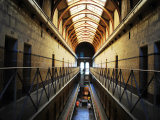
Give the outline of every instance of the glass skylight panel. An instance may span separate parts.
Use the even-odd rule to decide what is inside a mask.
[[[85,9],[87,7],[85,6],[87,5],[84,4],[80,5],[73,7],[70,9],[71,15],[72,15]]]
[[[95,34],[87,30],[81,30],[83,31],[78,31],[77,34],[78,35],[85,33],[89,35],[93,35],[91,36],[95,35]]]
[[[89,39],[93,40],[95,38],[93,37],[83,36],[79,36],[76,38],[81,39]]]
[[[75,29],[76,32],[80,30],[85,30],[87,28],[83,27],[78,27],[80,28]]]
[[[90,21],[87,21],[87,23],[95,27],[96,29],[98,26],[98,25]]]
[[[81,26],[84,27],[89,27],[91,25],[84,23],[86,22],[79,24],[76,26],[74,27],[76,28]]]
[[[80,39],[80,38],[87,39],[92,39],[93,41],[94,37],[95,36],[86,36],[82,35],[80,36],[79,34],[77,38]]]
[[[101,0],[99,1],[106,2],[106,0],[105,0]]]
[[[96,29],[92,28],[93,27],[88,27],[89,29],[95,32],[96,32]]]
[[[103,6],[105,5],[106,1],[107,0],[92,0],[99,4]]]
[[[81,34],[77,36],[80,37],[85,38],[89,38],[93,39],[94,38],[93,34],[91,37],[91,35],[87,36],[89,35],[87,35]]]
[[[80,25],[85,23],[85,21],[81,21],[83,22],[79,22],[75,24],[74,25],[76,29],[77,26],[81,26]]]
[[[94,41],[91,39],[82,39],[82,38],[77,41],[79,42],[83,41],[82,42],[84,41],[85,43],[87,41],[92,43]]]
[[[73,23],[74,22],[86,16],[84,15],[86,14],[81,14],[79,15],[78,15],[73,18],[72,19]]]
[[[81,38],[85,39],[89,38],[87,39],[93,39],[95,37],[91,36],[92,37],[85,36],[81,36]]]
[[[83,30],[84,31],[90,31],[91,33],[91,30],[94,34],[96,31],[96,30],[90,27],[91,28],[79,28],[75,30],[77,32],[78,34],[78,32]]]
[[[80,21],[82,22],[76,22],[78,23],[74,24],[74,26],[78,26],[85,23],[85,21]]]
[[[75,31],[79,30],[86,29],[86,27],[82,26],[75,29],[77,30]]]
[[[83,39],[81,40],[86,39],[93,41],[92,39],[94,38],[86,37],[78,36],[78,39]]]
[[[103,11],[102,9],[94,5],[87,4],[87,9],[93,11],[95,13],[96,13],[101,16]]]
[[[91,41],[93,41],[93,38],[85,37],[81,37],[77,39],[83,39],[83,40],[87,39]]]
[[[85,41],[93,42],[93,40],[91,39],[82,39],[82,38],[77,41],[82,42],[80,41],[84,42],[82,41],[86,42]]]
[[[72,1],[73,0],[67,0],[68,3]]]
[[[78,32],[77,35],[90,35],[90,33],[86,32],[88,33],[84,32]]]
[[[78,1],[82,1],[80,0],[67,0],[68,4],[69,5],[70,5]]]
[[[98,22],[101,20],[97,17],[91,14],[87,14],[87,18],[88,17]]]
[[[96,35],[94,33],[90,32],[91,35]]]

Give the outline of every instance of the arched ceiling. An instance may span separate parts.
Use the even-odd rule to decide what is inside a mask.
[[[118,3],[118,0],[58,0],[56,0],[60,2],[57,5],[57,7],[59,11],[58,28],[60,28],[60,24],[62,21],[62,35],[65,36],[65,40],[70,44],[74,51],[76,49],[77,45],[83,42],[87,42],[92,44],[94,46],[95,52],[102,43],[106,40],[106,35],[109,35],[110,33],[109,21],[110,21],[112,29],[114,28],[114,11],[116,8],[119,14],[120,15]],[[67,5],[68,6],[64,6],[64,1]],[[62,6],[63,4],[63,8]]]

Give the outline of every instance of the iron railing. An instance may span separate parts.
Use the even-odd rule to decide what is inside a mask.
[[[26,67],[19,68],[15,67],[16,68],[12,67],[13,68],[0,68],[0,82],[3,84],[0,84],[0,107],[1,105],[0,112],[0,119],[5,120],[10,119],[17,120],[24,119],[28,119],[31,117],[45,105],[46,105],[46,103],[51,101],[70,81],[77,75],[79,71],[79,67],[62,67],[46,68]]]
[[[90,68],[90,71],[92,75],[108,92],[113,98],[117,100],[119,104],[123,105],[126,111],[133,116],[138,119],[145,119],[147,120],[152,119],[156,120],[160,119],[160,71],[150,70],[142,70],[136,69],[132,70],[128,69],[124,69],[104,68]]]

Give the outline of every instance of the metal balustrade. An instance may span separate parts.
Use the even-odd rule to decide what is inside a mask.
[[[147,120],[152,119],[156,120],[160,119],[160,71],[150,70],[145,70],[135,69],[131,70],[129,69],[99,68],[90,68],[90,71],[92,75],[101,85],[117,102],[125,111],[135,119],[145,119]]]
[[[4,120],[11,119],[11,118],[16,120],[21,119],[28,119],[34,115],[34,114],[43,109],[44,106],[48,104],[45,103],[49,103],[68,83],[74,79],[79,72],[79,67],[62,67],[46,68],[26,67],[11,67],[9,68],[0,68],[0,80],[2,84],[0,86],[0,104],[1,108],[0,109],[0,119],[6,119]]]

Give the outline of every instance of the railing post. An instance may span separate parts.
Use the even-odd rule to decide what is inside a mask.
[[[36,91],[37,99],[37,108],[38,106],[38,95],[39,83],[38,75],[39,73],[39,68],[37,68],[37,93]]]
[[[17,73],[17,69],[15,69],[15,77],[13,78],[14,86],[14,101],[12,102],[14,102],[13,106],[14,114],[14,120],[18,119],[17,118],[17,113],[15,112],[17,112],[16,108],[16,104],[17,94],[17,90],[16,79]]]
[[[133,70],[131,70],[131,86],[130,99],[130,109],[132,106],[132,98],[133,86]]]
[[[120,101],[121,92],[121,88],[122,86],[121,84],[122,80],[121,82],[122,74],[122,70],[120,68],[120,92],[119,101]]]

